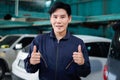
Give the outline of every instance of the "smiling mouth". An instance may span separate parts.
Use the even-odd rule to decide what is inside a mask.
[[[55,26],[58,27],[63,27],[61,26]]]

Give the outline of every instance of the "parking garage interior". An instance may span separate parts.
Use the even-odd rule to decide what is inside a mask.
[[[85,35],[89,35],[102,37],[112,39],[114,32],[112,29],[112,25],[119,21],[120,19],[120,10],[119,6],[120,2],[119,0],[0,0],[0,36],[3,37],[6,35],[13,34],[42,34],[50,31],[51,29],[51,24],[50,24],[48,11],[52,4],[56,1],[63,1],[66,3],[70,4],[72,9],[72,20],[70,24],[69,23],[69,28],[68,28],[72,34]]]

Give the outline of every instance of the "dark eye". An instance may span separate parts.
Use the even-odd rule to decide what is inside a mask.
[[[57,17],[58,16],[54,16],[52,17],[56,19]]]
[[[65,16],[61,16],[61,18],[65,18]]]
[[[57,18],[55,15],[54,18]]]

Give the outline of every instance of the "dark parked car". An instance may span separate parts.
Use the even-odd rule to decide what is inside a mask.
[[[104,77],[103,75],[104,79],[105,80],[120,80],[120,22],[117,22],[117,23],[113,25],[113,30],[115,31],[111,44],[109,51],[107,62],[105,66],[104,67]]]

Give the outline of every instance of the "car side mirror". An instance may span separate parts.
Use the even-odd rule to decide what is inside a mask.
[[[20,50],[18,49],[22,49],[22,43],[17,44],[15,45],[15,49]]]

